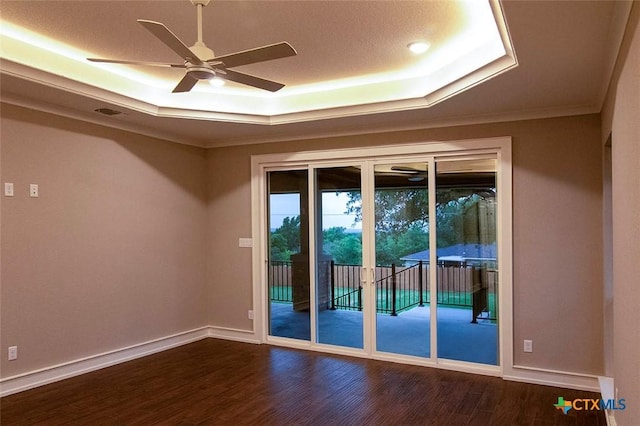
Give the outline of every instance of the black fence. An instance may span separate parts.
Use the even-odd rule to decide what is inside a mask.
[[[498,273],[496,269],[481,265],[467,265],[463,263],[439,262],[436,270],[437,284],[436,302],[438,306],[467,307],[472,308],[472,322],[482,319],[496,320],[497,316],[498,301],[497,297]],[[375,267],[376,285],[376,308],[378,313],[385,313],[394,316],[403,311],[430,303],[430,267],[428,263],[420,262],[408,267],[403,266]],[[332,260],[329,269],[329,309],[362,310],[362,287],[361,266],[336,264]],[[271,301],[292,302],[292,263],[284,261],[271,261],[269,269],[269,286]]]
[[[270,296],[270,300],[281,302],[292,302],[293,298],[292,291],[292,262],[288,261],[270,261],[267,280],[268,278]]]

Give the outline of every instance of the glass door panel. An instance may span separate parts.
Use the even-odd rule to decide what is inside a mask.
[[[357,348],[363,348],[363,291],[361,278],[362,262],[362,232],[360,212],[361,200],[361,168],[347,166],[343,167],[321,168],[315,170],[315,224],[314,228],[315,246],[316,315],[317,321],[317,342],[327,344]]]
[[[356,166],[321,167],[310,165],[301,170],[268,171],[268,334],[312,343],[354,348],[405,356],[462,361],[490,365],[499,365],[498,275],[496,218],[497,182],[497,158],[488,156],[459,158],[440,158],[376,161],[364,160]],[[363,265],[369,273],[363,276]],[[365,230],[363,246],[363,221]]]
[[[436,185],[437,273],[437,337],[438,357],[455,360],[494,365],[498,365],[498,273],[496,235],[496,174],[497,160],[493,158],[440,161],[436,162]]]
[[[375,255],[376,329],[376,350],[393,353],[430,358],[429,262],[429,228],[428,165],[425,161],[416,163],[395,163],[374,166]]]
[[[268,215],[268,280],[269,316],[268,333],[272,336],[284,337],[309,341],[311,337],[310,316],[310,302],[311,298],[310,285],[308,191],[308,170],[299,170],[275,171],[267,173],[268,191],[267,205]]]

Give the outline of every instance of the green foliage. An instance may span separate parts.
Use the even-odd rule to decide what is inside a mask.
[[[288,217],[284,218],[283,223],[278,229],[270,233],[270,260],[289,261],[291,255],[300,251],[300,219],[299,215],[294,217]]]
[[[283,235],[287,242],[287,246],[291,251],[296,252],[300,251],[300,216],[293,217],[288,217],[284,218],[282,226],[275,231]]]
[[[416,225],[410,227],[401,233],[376,231],[376,264],[379,266],[389,266],[392,264],[400,265],[404,263],[401,258],[413,253],[428,249],[429,245],[429,234],[421,227]]]
[[[335,262],[339,264],[358,265],[362,265],[362,238],[361,234],[346,233],[345,227],[334,227],[323,231],[323,251],[332,256]]]
[[[290,256],[292,252],[287,246],[287,242],[285,237],[283,235],[276,232],[272,232],[270,236],[270,256],[271,260],[282,261],[286,261],[290,260]]]
[[[374,197],[375,205],[376,257],[378,265],[401,264],[400,258],[429,248],[429,225],[428,192],[422,188],[413,188],[401,189],[377,189]],[[446,188],[438,190],[436,196],[437,247],[445,247],[462,243],[489,243],[495,241],[495,233],[487,239],[480,242],[477,229],[468,229],[470,225],[477,225],[477,209],[480,202],[495,199],[495,189]],[[362,221],[361,192],[350,192],[347,204],[347,212],[356,215],[356,221]],[[476,220],[468,220],[474,216]]]
[[[375,194],[376,223],[375,227],[376,249],[376,264],[382,266],[403,264],[401,258],[429,248],[429,235],[428,194],[425,189],[396,189],[390,190],[378,190]],[[478,229],[469,229],[477,226],[478,204],[495,198],[495,189],[479,190],[454,188],[439,190],[436,197],[437,246],[442,247],[463,243],[481,243],[486,244],[495,241],[495,234],[489,234],[489,239],[480,240]],[[323,251],[331,256],[337,264],[362,265],[362,235],[358,233],[348,233],[344,227],[333,227],[323,231]],[[300,216],[285,218],[281,227],[271,233],[270,255],[272,260],[290,260],[290,255],[300,251]],[[356,214],[356,221],[361,221],[362,217],[360,192],[350,192],[345,213]]]

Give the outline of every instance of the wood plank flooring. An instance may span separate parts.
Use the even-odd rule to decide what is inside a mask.
[[[255,345],[215,339],[206,339],[188,345],[6,397],[0,401],[0,423],[4,425],[346,425],[606,425],[603,413],[570,411],[566,416],[553,407],[559,395],[567,399],[599,397],[588,392],[511,382],[496,378],[415,366],[323,354],[264,345]]]

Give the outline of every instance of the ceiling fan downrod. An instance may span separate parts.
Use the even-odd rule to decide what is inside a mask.
[[[214,52],[205,45],[203,41],[203,33],[202,12],[203,8],[209,4],[210,0],[190,0],[192,4],[196,6],[197,12],[197,40],[194,45],[189,49],[193,50],[202,60],[209,60],[215,58]]]

